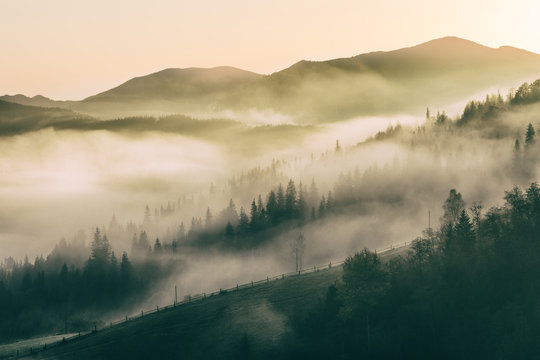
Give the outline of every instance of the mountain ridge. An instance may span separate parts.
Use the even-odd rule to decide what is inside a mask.
[[[99,117],[116,117],[149,114],[167,114],[178,113],[194,116],[221,116],[228,112],[240,114],[255,111],[283,114],[301,123],[315,123],[335,121],[351,117],[418,112],[428,106],[441,106],[493,86],[512,86],[526,78],[540,76],[540,55],[529,51],[505,45],[498,48],[488,47],[472,41],[453,36],[447,36],[412,46],[389,51],[376,51],[353,56],[322,61],[301,60],[284,69],[268,75],[259,74],[229,66],[222,66],[211,68],[192,67],[188,68],[169,68],[149,74],[132,78],[117,86],[76,102],[54,103],[57,107],[66,107],[78,112]],[[26,104],[32,105],[32,100],[25,99]]]

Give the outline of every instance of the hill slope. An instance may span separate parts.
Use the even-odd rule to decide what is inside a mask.
[[[271,75],[261,81],[265,84],[253,92],[259,95],[254,104],[259,107],[273,107],[283,112],[303,117],[316,117],[319,121],[332,120],[360,115],[372,115],[384,113],[416,112],[425,110],[426,105],[443,105],[467,96],[491,86],[507,86],[524,77],[540,74],[540,55],[509,47],[494,49],[458,38],[450,37],[435,40],[412,47],[386,52],[376,52],[353,57],[320,62],[302,61],[282,71]]]
[[[190,113],[203,109],[210,109],[213,104],[223,98],[227,92],[233,91],[239,87],[244,86],[262,77],[262,75],[230,67],[223,66],[209,69],[199,68],[175,69],[167,69],[148,75],[134,78],[114,88],[90,97],[74,105],[75,109],[91,113],[120,115],[126,111],[131,115],[135,111],[181,113]]]
[[[33,358],[46,359],[83,359],[154,358],[158,353],[160,358],[184,358],[189,359],[206,358],[237,358],[243,356],[249,347],[253,355],[258,358],[275,354],[280,341],[289,330],[296,317],[305,317],[310,311],[314,311],[324,297],[329,286],[341,276],[341,267],[314,273],[277,280],[243,290],[230,292],[153,314],[112,327],[36,354]]]
[[[48,108],[33,106],[28,106],[0,100],[0,136],[8,136],[38,130],[46,127],[57,126],[64,123],[74,124],[83,121],[88,121],[90,118],[76,113],[68,109],[54,108]]]

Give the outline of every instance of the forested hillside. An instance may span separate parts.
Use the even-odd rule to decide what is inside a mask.
[[[87,246],[82,235],[60,242],[47,257],[37,257],[34,261],[5,258],[0,273],[2,323],[1,341],[63,330],[67,324],[70,331],[89,330],[94,322],[139,306],[184,274],[189,278],[194,262],[208,261],[207,254],[218,251],[220,258],[231,256],[247,257],[256,254],[283,258],[277,264],[289,270],[292,263],[290,249],[295,250],[296,262],[307,266],[352,253],[362,247],[377,247],[392,242],[408,240],[427,224],[417,215],[440,201],[449,188],[465,188],[470,195],[469,211],[454,190],[445,207],[439,231],[431,231],[415,244],[415,256],[382,266],[371,253],[365,252],[348,262],[363,261],[376,267],[385,281],[377,296],[359,308],[374,309],[369,321],[371,330],[366,334],[363,329],[348,332],[340,351],[379,353],[388,339],[378,333],[394,334],[403,348],[413,342],[404,335],[410,330],[391,325],[390,313],[408,318],[425,300],[415,287],[425,285],[427,294],[438,291],[437,298],[448,307],[463,310],[461,300],[481,298],[480,294],[469,292],[481,290],[480,278],[488,287],[486,294],[496,297],[494,290],[507,291],[493,309],[501,312],[506,304],[515,312],[523,311],[521,302],[514,304],[509,290],[489,284],[499,274],[515,287],[519,285],[514,277],[534,273],[534,264],[515,259],[534,255],[537,186],[533,183],[524,195],[515,189],[507,193],[505,205],[501,206],[497,195],[510,184],[525,184],[535,180],[538,166],[536,134],[540,81],[522,86],[507,96],[491,95],[484,100],[469,103],[460,117],[452,119],[443,112],[433,116],[428,112],[425,123],[416,127],[394,126],[357,146],[344,149],[337,141],[333,149],[306,161],[285,162],[275,161],[267,168],[259,168],[235,177],[225,186],[211,184],[209,195],[147,206],[141,222],[120,223],[115,218],[106,226],[94,227]],[[405,151],[401,158],[392,158],[381,167],[368,161],[374,149],[386,149],[395,146]],[[460,336],[448,319],[440,319],[446,323],[445,331],[432,332],[433,340],[447,346]],[[356,330],[359,325],[338,314],[319,315],[328,321]],[[475,326],[487,318],[476,318],[464,313],[463,317],[471,320],[471,334],[482,334]],[[391,300],[409,296],[413,309],[404,310]],[[487,316],[494,311],[482,312],[474,301],[470,306],[476,316]],[[358,349],[349,335],[368,336]],[[513,347],[518,335],[512,333],[507,343],[501,341],[499,346]],[[516,293],[526,292],[525,298],[535,295],[533,288],[515,288]],[[393,230],[393,224],[414,223],[406,230]],[[511,250],[509,264],[503,261],[502,249]],[[310,344],[315,338],[309,337],[297,342]],[[422,320],[413,325],[429,328]],[[354,307],[338,313],[361,311]],[[310,175],[328,173],[324,179]],[[502,312],[501,326],[508,325]],[[343,294],[344,306],[352,306]],[[499,334],[483,334],[485,340]],[[507,268],[494,270],[496,263]],[[304,174],[293,179],[291,173]]]

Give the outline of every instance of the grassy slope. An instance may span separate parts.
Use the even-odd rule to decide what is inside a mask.
[[[282,336],[286,334],[296,319],[305,317],[320,306],[326,294],[328,287],[339,279],[342,273],[342,267],[333,267],[317,272],[275,280],[236,291],[232,291],[155,313],[111,327],[36,354],[31,358],[46,359],[107,359],[128,358],[132,359],[169,358],[184,358],[188,359],[207,358],[236,358],[241,357],[243,337],[246,338],[254,358],[275,356]],[[381,257],[387,259],[407,252],[409,247],[401,247],[384,253]]]
[[[244,334],[261,353],[270,353],[282,334],[286,332],[290,320],[295,316],[304,316],[312,309],[317,306],[326,293],[328,286],[338,279],[341,273],[340,267],[315,273],[275,280],[258,286],[211,297],[153,314],[106,329],[38,354],[34,358],[47,359],[72,359],[77,354],[77,359],[132,358],[151,358],[157,354],[162,358],[180,357],[190,359],[197,358],[236,357]]]

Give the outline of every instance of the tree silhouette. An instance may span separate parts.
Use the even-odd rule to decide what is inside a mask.
[[[296,188],[293,180],[291,179],[288,184],[286,189],[285,200],[285,214],[284,214],[286,219],[291,219],[295,217],[296,216],[297,208],[297,197]]]
[[[462,198],[461,194],[456,191],[455,189],[451,189],[448,197],[445,202],[443,206],[444,213],[441,219],[442,223],[447,223],[453,225],[457,222],[459,217],[461,213],[465,208],[465,203]]]
[[[526,133],[525,136],[525,147],[528,147],[535,143],[535,130],[532,124],[530,122],[527,127]]]
[[[370,313],[387,292],[390,286],[389,275],[385,268],[376,254],[365,249],[346,259],[343,265],[342,285],[338,289],[340,296],[343,301],[343,306],[340,312],[340,316],[345,320],[351,321],[355,321],[359,318],[364,318],[365,326],[366,344],[369,346],[371,335],[371,324]]]
[[[109,262],[110,258],[110,254],[111,248],[107,236],[105,235],[102,236],[100,229],[96,227],[93,240],[91,244],[91,255],[89,260],[89,264],[92,268],[99,269],[105,269]]]

